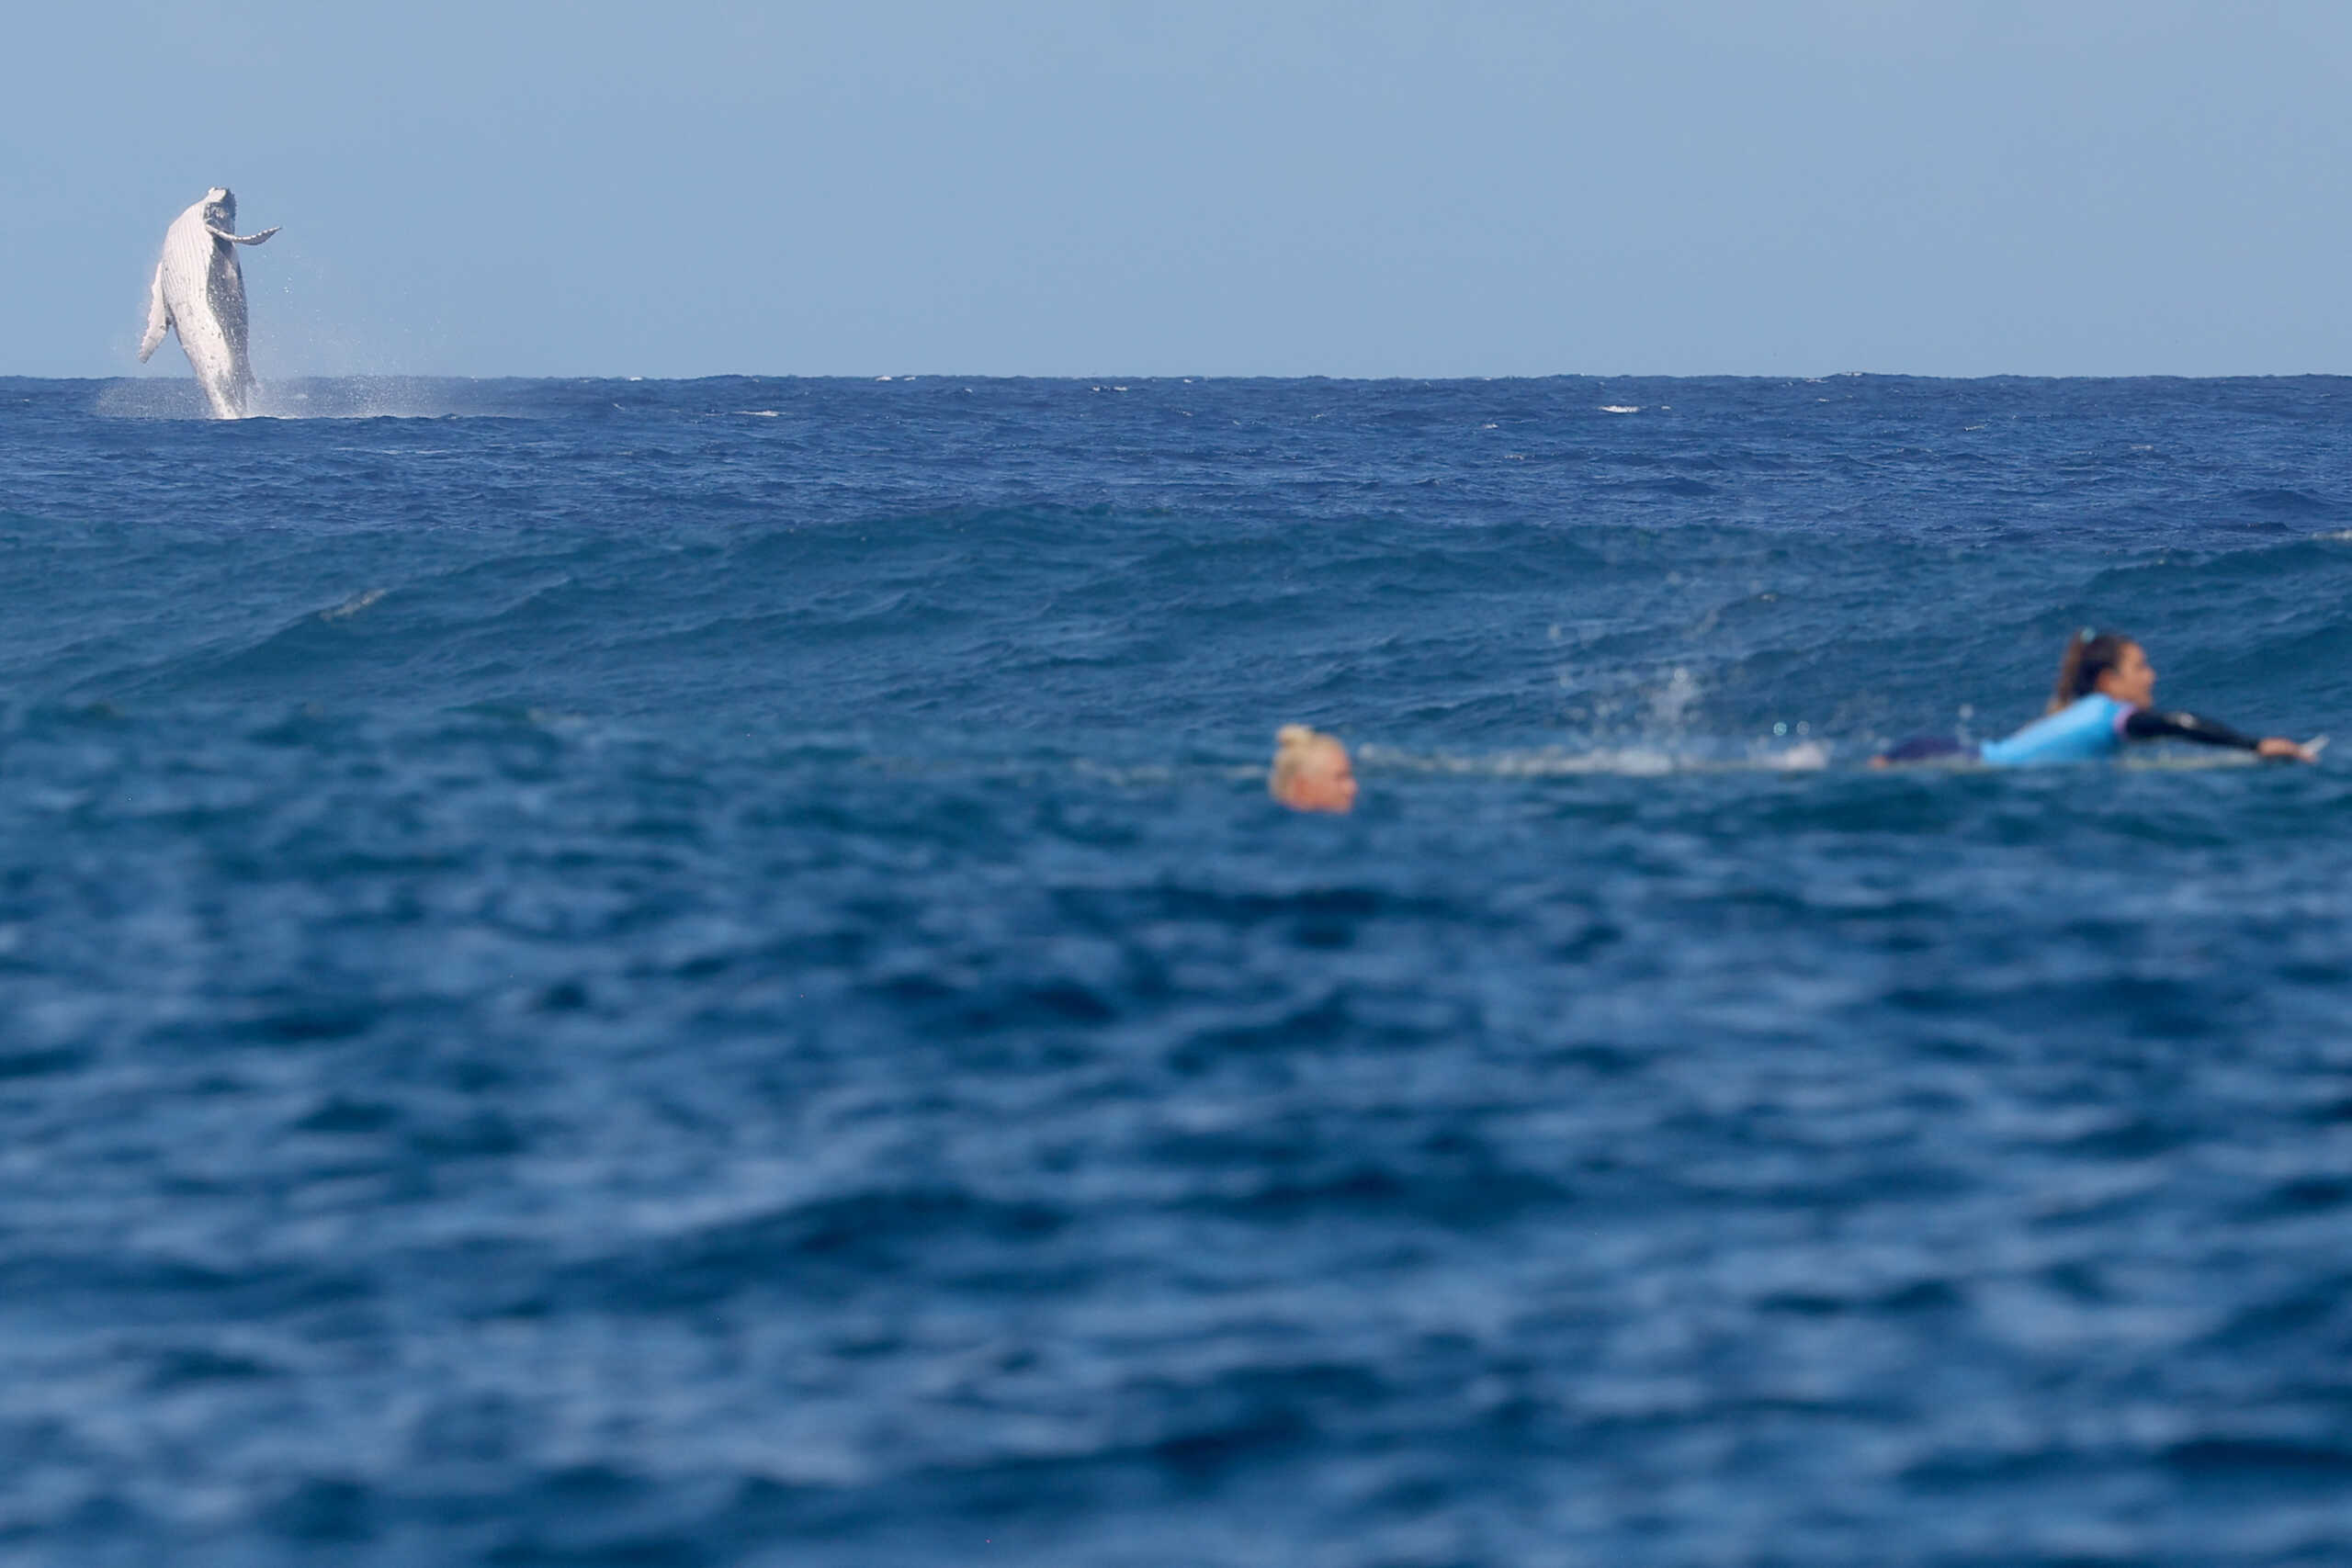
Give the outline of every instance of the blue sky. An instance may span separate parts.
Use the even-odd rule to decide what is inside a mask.
[[[10,112],[0,134],[0,374],[132,374],[147,276],[167,221],[216,180],[238,190],[243,226],[285,231],[244,259],[263,373],[525,375],[882,374],[2075,374],[2351,372],[2352,6],[1860,0],[1564,4],[867,0],[858,5],[438,3],[356,7],[181,1],[16,16]],[[173,346],[152,369],[187,373]]]

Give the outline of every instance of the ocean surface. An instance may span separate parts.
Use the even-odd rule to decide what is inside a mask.
[[[206,422],[186,381],[0,381],[0,1564],[1073,1565],[2331,1568],[2352,1561],[2352,758],[2266,767],[2206,754],[2030,773],[1865,769],[1872,746],[1921,731],[1999,735],[2039,712],[2064,638],[2088,624],[2142,637],[2166,702],[2265,733],[2352,735],[2352,380],[988,380],[322,381],[267,388],[268,419]],[[1263,791],[1274,729],[1299,720],[1346,737],[1364,786],[1351,817],[1290,815]]]

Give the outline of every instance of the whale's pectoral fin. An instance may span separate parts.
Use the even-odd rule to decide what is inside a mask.
[[[151,300],[146,328],[137,356],[141,363],[147,362],[162,341],[171,322],[170,313],[164,299],[163,284],[163,267],[160,261],[151,287]]]
[[[259,245],[279,231],[280,226],[274,226],[251,235],[236,235],[216,228],[209,229],[209,232],[218,239],[231,243],[247,245]]]

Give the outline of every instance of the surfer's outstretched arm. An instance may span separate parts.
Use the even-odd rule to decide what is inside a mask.
[[[2260,739],[2242,733],[2224,724],[2187,712],[2133,709],[2124,720],[2124,734],[2132,740],[2180,739],[2198,744],[2249,750],[2259,750]]]
[[[164,292],[163,279],[164,266],[160,259],[151,285],[151,299],[146,328],[138,354],[141,363],[148,361],[164,336],[171,321]]]
[[[2224,724],[2187,712],[2143,709],[2133,709],[2123,721],[2124,735],[2132,740],[2179,739],[2199,744],[2252,751],[2263,757],[2310,761],[2316,760],[2316,748],[2282,738],[2256,738],[2239,731]]]

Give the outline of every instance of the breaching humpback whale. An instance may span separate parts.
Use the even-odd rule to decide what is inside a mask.
[[[235,197],[227,187],[213,187],[169,225],[152,287],[149,316],[138,359],[147,361],[170,328],[175,330],[216,418],[243,418],[254,380],[248,361],[248,316],[241,270],[234,245],[259,245],[279,231],[276,226],[251,235],[234,234]]]

